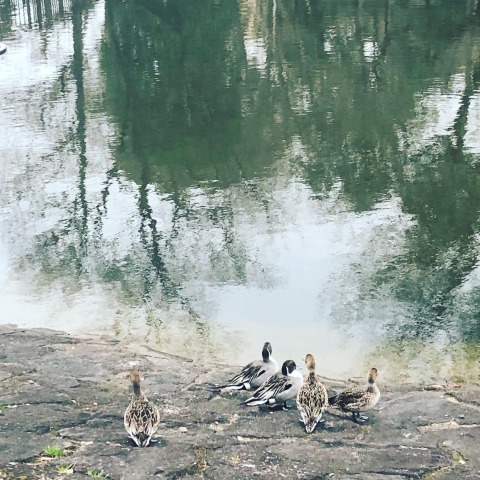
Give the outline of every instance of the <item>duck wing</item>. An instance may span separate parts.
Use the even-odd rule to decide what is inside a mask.
[[[328,398],[327,393],[325,387],[321,384],[316,383],[314,384],[307,384],[303,385],[299,391],[297,398],[297,402],[305,411],[307,415],[313,415],[320,412],[322,410],[328,405]]]
[[[282,374],[278,375],[276,374],[271,377],[260,387],[254,392],[252,397],[242,403],[251,406],[264,404],[277,397],[281,393],[286,392],[293,387],[293,383],[289,377]]]
[[[360,402],[364,399],[367,394],[366,387],[356,386],[347,389],[344,391],[333,397],[329,398],[329,403],[332,405],[338,405],[342,407],[350,407]]]
[[[228,388],[238,390],[245,388],[250,389],[245,386],[245,384],[251,385],[252,381],[264,374],[266,371],[265,363],[262,361],[252,361],[242,369],[240,373],[239,373],[233,377],[227,382],[223,384],[216,384],[212,385],[213,388],[218,389]]]
[[[246,383],[250,383],[257,378],[266,372],[266,370],[264,362],[259,363],[257,362],[252,362],[243,368],[241,372],[232,378],[229,383],[232,384]]]
[[[124,420],[124,424],[127,432],[132,439],[140,446],[145,446],[149,443],[151,436],[155,433],[158,428],[160,417],[159,412],[157,407],[147,400],[142,400],[131,404],[125,413]]]
[[[323,384],[318,379],[314,382],[306,382],[300,389],[297,396],[297,407],[307,428],[307,431],[311,431],[322,416],[323,412],[328,405],[328,394]],[[310,424],[312,428],[308,428]]]

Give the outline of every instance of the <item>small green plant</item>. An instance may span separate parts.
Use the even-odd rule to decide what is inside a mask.
[[[53,458],[62,457],[66,454],[65,453],[63,449],[59,447],[51,446],[47,446],[47,448],[45,450],[45,455],[46,455]]]
[[[58,472],[63,473],[73,473],[74,464],[69,464],[71,465],[57,465],[56,468]]]
[[[105,478],[108,476],[103,471],[99,471],[92,468],[88,468],[87,471],[87,475],[96,478]]]
[[[9,405],[5,403],[0,403],[0,413],[7,408],[8,408]]]

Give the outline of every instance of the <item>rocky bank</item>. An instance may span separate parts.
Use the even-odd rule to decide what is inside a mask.
[[[76,338],[62,332],[40,329],[20,329],[12,325],[2,325],[0,329],[0,479],[84,479],[95,477],[121,480],[157,478],[162,479],[319,479],[396,480],[413,478],[428,479],[480,479],[480,385],[386,385],[379,380],[382,396],[367,425],[357,425],[346,415],[332,409],[325,415],[326,422],[311,435],[304,434],[297,410],[272,412],[263,409],[242,407],[238,404],[248,393],[218,394],[208,391],[202,384],[224,380],[239,368],[222,366],[198,366],[185,359],[137,346],[133,347],[106,337]],[[130,388],[127,372],[134,361],[139,365],[144,379],[142,385],[145,392],[161,409],[162,421],[150,447],[140,449],[127,437],[123,425],[123,413],[129,402]],[[325,380],[330,393],[345,386],[345,382]],[[51,457],[45,454],[48,447],[63,449],[63,456]]]

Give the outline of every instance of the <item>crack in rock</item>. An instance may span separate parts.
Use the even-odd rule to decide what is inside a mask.
[[[476,428],[480,427],[480,424],[458,424],[456,421],[452,420],[448,422],[436,423],[417,427],[418,430],[423,433],[427,432],[445,430],[452,430],[462,428],[470,429],[471,428]]]

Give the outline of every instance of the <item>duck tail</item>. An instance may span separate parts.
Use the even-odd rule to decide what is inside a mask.
[[[231,384],[227,385],[224,388],[228,390],[235,390],[233,391],[241,390],[245,389],[245,388],[244,384],[238,384],[234,385]]]
[[[218,392],[224,388],[225,388],[226,385],[220,384],[204,384],[200,386],[211,392]]]
[[[204,384],[206,388],[213,391],[218,390],[219,390],[226,387],[228,385],[224,384],[217,384],[207,383],[209,384]]]
[[[206,387],[209,391],[216,392],[223,390],[228,391],[235,391],[244,389],[244,385],[242,384],[207,384],[207,387]]]
[[[252,398],[249,398],[240,404],[240,405],[251,406],[257,406],[262,405],[266,403],[266,401],[255,397],[250,397]]]

